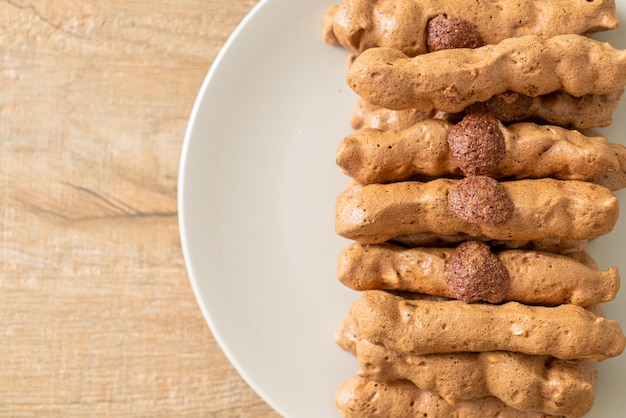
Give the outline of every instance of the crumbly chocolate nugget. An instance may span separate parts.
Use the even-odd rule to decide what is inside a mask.
[[[507,222],[511,217],[515,208],[514,204],[506,188],[500,183],[491,177],[485,176],[470,176],[459,181],[448,189],[447,196],[447,203],[449,210],[462,220],[471,224],[490,224],[494,226],[499,226]]]
[[[356,344],[356,354],[360,367],[358,375],[373,380],[390,383],[401,380],[408,380],[421,389],[429,391],[444,398],[451,406],[459,402],[493,396],[515,409],[571,417],[582,417],[592,408],[595,398],[595,383],[598,375],[588,362],[581,360],[561,360],[548,356],[530,356],[525,354],[502,351],[475,353],[462,353],[419,355],[399,354],[383,346],[361,339]]]
[[[427,25],[427,34],[426,43],[428,52],[457,48],[477,48],[485,44],[477,29],[470,23],[462,19],[454,17],[450,17],[444,14],[440,14],[430,19]]]
[[[567,304],[555,307],[529,306],[512,301],[501,305],[479,304],[468,304],[455,300],[441,301],[413,300],[394,295],[384,291],[373,290],[364,292],[363,296],[351,305],[350,313],[356,321],[360,338],[384,346],[401,354],[420,355],[438,353],[499,351],[509,351],[535,355],[547,355],[565,360],[586,359],[593,361],[602,361],[619,355],[623,352],[626,340],[618,322],[600,317],[581,307]]]
[[[618,24],[614,0],[605,0],[589,2],[573,2],[566,0],[540,0],[519,2],[508,0],[493,2],[465,0],[443,2],[438,0],[344,0],[341,4],[328,8],[324,22],[324,39],[331,44],[339,44],[350,50],[359,51],[378,46],[390,47],[401,50],[408,55],[413,56],[427,52],[428,34],[427,25],[434,16],[442,15],[461,20],[474,27],[484,42],[490,44],[497,43],[506,38],[535,35],[545,38],[560,34],[573,33],[583,34],[616,28]]]
[[[606,234],[613,229],[619,214],[619,200],[607,189],[594,183],[548,179],[520,180],[500,183],[513,203],[513,211],[508,219],[500,225],[495,225],[490,222],[472,223],[457,216],[454,210],[467,210],[474,202],[471,198],[466,201],[456,200],[458,206],[450,207],[448,200],[452,190],[465,180],[438,179],[428,182],[406,182],[366,185],[352,184],[339,195],[336,201],[335,228],[338,235],[363,243],[380,243],[401,236],[412,234],[466,235],[497,240],[537,240],[549,238],[561,238],[571,240],[587,240]]]
[[[552,126],[529,123],[518,123],[505,127],[488,115],[467,115],[457,126],[441,119],[426,119],[400,131],[383,131],[370,128],[363,128],[344,138],[338,145],[336,162],[343,172],[361,184],[396,182],[414,178],[457,177],[464,175],[485,174],[498,179],[544,178],[549,177],[567,180],[597,181],[618,188],[626,187],[626,148],[620,144],[612,144],[603,137],[584,135],[578,131]]]
[[[372,48],[365,51],[353,62],[348,72],[347,81],[351,88],[368,102],[391,109],[412,109],[429,110],[433,108],[447,112],[460,112],[474,103],[483,102],[496,95],[510,91],[533,97],[561,91],[577,97],[592,94],[608,94],[622,89],[626,83],[626,51],[616,50],[608,44],[577,35],[559,35],[545,40],[534,36],[506,39],[495,45],[489,45],[475,49],[456,49],[444,50],[411,58],[397,50],[389,48]]]
[[[488,245],[478,241],[466,241],[457,247],[446,262],[445,273],[445,281],[451,297],[469,303],[481,301],[493,303],[499,303],[506,299],[511,287],[509,273],[505,265],[490,249]]]
[[[414,418],[418,417],[441,418],[544,418],[553,416],[531,411],[520,411],[510,407],[494,397],[488,397],[470,401],[462,401],[452,406],[438,395],[418,388],[413,384],[407,381],[399,381],[392,383],[385,383],[356,376],[342,383],[335,392],[334,402],[336,406],[344,418]]]
[[[493,253],[508,272],[509,278],[502,301],[515,301],[531,305],[553,306],[566,303],[587,307],[591,307],[599,303],[614,300],[620,286],[620,278],[617,268],[613,267],[601,271],[582,262],[580,257],[574,258],[568,256],[537,251],[517,250],[504,250]],[[338,279],[349,288],[360,291],[369,290],[394,290],[416,292],[451,298],[456,297],[447,284],[446,273],[449,261],[457,250],[453,248],[406,248],[389,244],[366,245],[353,242],[343,250],[338,261]],[[475,281],[480,281],[481,277],[476,277]]]
[[[447,132],[447,144],[454,159],[465,175],[491,175],[496,173],[499,166],[506,153],[506,141],[503,127],[500,122],[491,115],[483,114],[473,114],[465,117]]]

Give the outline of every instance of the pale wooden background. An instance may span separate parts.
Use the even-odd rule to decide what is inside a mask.
[[[178,165],[186,122],[201,83],[220,46],[257,0],[0,0],[0,176],[1,182],[0,371],[0,417],[148,417],[278,417],[245,383],[221,353],[203,320],[188,281],[179,242],[176,201]]]

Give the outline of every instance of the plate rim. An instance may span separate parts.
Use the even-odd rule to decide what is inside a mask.
[[[234,355],[228,348],[223,337],[217,330],[217,325],[214,319],[209,313],[202,296],[198,281],[199,279],[194,269],[194,265],[192,261],[185,214],[186,179],[189,150],[200,109],[207,98],[206,93],[220,65],[239,36],[248,24],[270,0],[259,0],[246,14],[236,26],[218,52],[210,66],[197,93],[185,130],[179,163],[177,188],[178,192],[177,197],[178,225],[182,252],[188,278],[196,303],[200,310],[203,318],[220,349],[230,363],[250,388],[277,413],[284,415],[282,410],[255,382],[242,366]]]

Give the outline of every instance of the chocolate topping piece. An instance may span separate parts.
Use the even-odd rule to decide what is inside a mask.
[[[500,123],[492,116],[485,114],[466,115],[463,120],[452,128],[448,134],[447,141],[453,155],[462,171],[467,175],[488,175],[494,172],[505,154],[505,138],[500,128]]]
[[[482,38],[474,26],[463,19],[450,17],[446,15],[437,15],[428,22],[427,27],[427,50],[430,52],[447,49],[462,48],[476,48],[484,45]]]
[[[494,179],[484,176],[470,176],[460,181],[449,190],[447,198],[449,208],[460,218],[467,222],[477,224],[488,222],[494,225],[498,225],[504,223],[511,215],[514,209],[513,204],[504,187]]]
[[[509,278],[507,270],[497,256],[491,252],[489,245],[476,241],[467,241],[458,246],[446,264],[445,279],[451,294],[456,298],[468,303],[480,301],[486,301],[492,303],[498,303],[504,300],[509,288]]]
[[[521,121],[530,118],[534,112],[532,110],[533,98],[522,94],[510,91],[504,93],[498,94],[483,102],[476,103],[467,107],[464,112],[467,114],[473,114],[478,113],[489,114],[503,122],[508,122]]]

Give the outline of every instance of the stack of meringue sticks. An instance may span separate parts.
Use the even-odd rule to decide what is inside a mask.
[[[338,265],[339,280],[349,288],[362,292],[335,335],[338,344],[358,357],[359,373],[336,389],[335,404],[344,417],[373,418],[446,417],[583,417],[594,405],[597,372],[590,365],[622,354],[626,340],[618,322],[604,317],[599,304],[613,300],[621,283],[616,267],[602,271],[584,250],[587,242],[610,232],[618,219],[619,203],[612,191],[626,187],[626,148],[593,133],[588,128],[609,125],[626,83],[626,52],[586,37],[590,33],[617,27],[615,4],[609,0],[578,2],[554,0],[479,2],[472,0],[347,0],[328,9],[324,21],[325,41],[354,51],[346,79],[361,100],[350,121],[356,131],[339,142],[336,162],[353,180],[336,200],[336,233],[353,241],[342,253]]]

